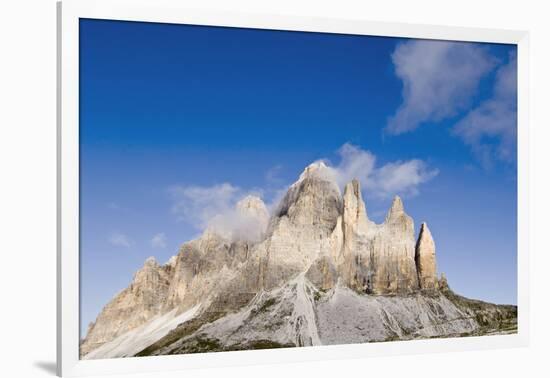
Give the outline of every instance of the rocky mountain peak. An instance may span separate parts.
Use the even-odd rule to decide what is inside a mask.
[[[419,233],[419,242],[424,241],[428,242],[432,244],[433,244],[433,238],[430,229],[428,228],[428,224],[425,222],[424,221],[421,225]]]
[[[133,283],[133,287],[146,287],[155,286],[161,281],[166,278],[166,273],[164,268],[159,264],[155,258],[151,256],[145,260],[145,262],[142,268],[135,273]],[[165,268],[168,269],[168,267]]]
[[[333,170],[323,162],[319,161],[311,164],[303,171],[298,181],[291,185],[274,213],[274,222],[278,223],[278,218],[283,217],[287,217],[289,221],[299,227],[306,226],[304,227],[314,226],[322,229],[323,234],[328,235],[334,229],[337,219],[341,212],[342,200],[338,186],[334,178]]]
[[[136,272],[130,285],[115,296],[103,309],[95,321],[90,325],[86,339],[80,350],[84,354],[107,341],[111,340],[124,333],[142,325],[159,313],[166,300],[171,277],[167,272],[169,268],[164,268],[160,266],[154,257],[149,257],[142,268]]]
[[[316,162],[307,167],[296,182],[290,186],[287,192],[273,213],[265,238],[266,242],[258,246],[261,264],[259,281],[262,288],[270,289],[279,285],[300,272],[304,272],[319,257],[333,252],[329,238],[336,226],[342,212],[342,197],[332,173],[332,169],[322,162]]]
[[[328,181],[334,181],[335,177],[334,176],[334,171],[322,161],[317,161],[313,163],[306,167],[300,176],[298,182],[303,180],[307,178],[316,178]]]
[[[438,282],[436,269],[435,245],[430,231],[425,221],[421,226],[415,252],[415,260],[418,274],[420,289],[433,290],[437,288]]]
[[[405,212],[403,202],[401,198],[397,195],[396,195],[393,200],[390,208],[387,214],[386,218],[386,222],[388,223],[395,220],[399,219],[401,216],[405,214]]]
[[[391,234],[394,242],[405,241],[413,244],[412,257],[414,260],[414,221],[405,211],[403,203],[400,197],[396,195],[393,200],[390,208],[386,216],[384,224],[386,226],[386,230]]]
[[[267,208],[265,204],[261,198],[257,196],[252,195],[248,195],[239,201],[236,205],[236,209],[241,215],[254,217],[261,221],[267,221],[269,217],[269,213]]]
[[[151,268],[155,268],[159,267],[159,265],[155,257],[154,256],[150,256],[145,260],[144,267]]]

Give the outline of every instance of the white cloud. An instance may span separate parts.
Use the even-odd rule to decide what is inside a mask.
[[[263,208],[259,209],[249,209],[245,206],[240,208],[240,206],[251,199],[251,196],[246,196],[237,203],[234,208],[226,212],[218,214],[210,220],[208,227],[214,230],[219,234],[224,236],[229,239],[236,240],[259,241],[262,237],[267,227],[269,218],[269,214],[266,207],[262,204]]]
[[[209,221],[216,215],[230,211],[234,206],[237,200],[244,195],[241,189],[229,183],[223,183],[207,187],[197,186],[177,186],[170,188],[170,192],[175,201],[172,210],[180,219],[193,224],[198,228],[203,229],[207,227]]]
[[[436,169],[428,169],[427,164],[421,160],[414,159],[407,161],[399,161],[386,164],[381,167],[374,172],[371,178],[365,185],[367,190],[372,190],[380,196],[385,197],[397,194],[412,195],[418,194],[418,187],[433,178],[440,172]]]
[[[399,134],[416,129],[422,123],[432,121],[436,122],[456,115],[471,105],[472,96],[476,93],[480,79],[495,67],[496,61],[486,50],[479,46],[471,43],[419,40],[411,40],[398,45],[392,56],[396,74],[403,84],[403,101],[394,116],[389,119],[386,129],[390,134]]]
[[[109,243],[113,245],[114,246],[127,248],[131,246],[133,244],[132,243],[128,236],[124,234],[117,232],[115,232],[110,235],[109,239]]]
[[[330,165],[334,170],[334,174],[340,187],[344,186],[353,179],[357,179],[361,182],[363,187],[365,187],[368,180],[371,176],[375,169],[376,157],[370,152],[348,143],[346,143],[337,151],[341,159],[338,165]]]
[[[197,186],[178,186],[170,188],[170,193],[175,201],[172,210],[180,219],[190,224],[197,229],[202,231],[208,228],[213,230],[220,234],[232,239],[251,240],[259,240],[267,225],[267,210],[264,217],[253,212],[239,210],[237,206],[240,200],[248,200],[252,197],[259,197],[258,191],[246,191],[229,183],[224,183],[207,187]]]
[[[154,248],[166,248],[166,234],[161,232],[154,235],[151,240],[151,246]]]
[[[515,54],[510,56],[509,62],[497,71],[492,97],[473,109],[455,125],[453,130],[455,134],[462,138],[465,143],[469,145],[485,167],[490,167],[495,158],[505,161],[515,161],[516,157],[517,123],[517,59]]]
[[[407,195],[414,195],[418,194],[418,187],[422,184],[430,180],[438,174],[438,170],[428,168],[426,163],[421,160],[416,159],[405,161],[398,161],[387,163],[379,167],[376,166],[376,156],[370,152],[348,143],[346,143],[338,151],[341,159],[338,165],[331,165],[336,180],[341,188],[353,179],[357,179],[360,183],[365,192],[372,194],[379,197],[388,197],[396,194]]]

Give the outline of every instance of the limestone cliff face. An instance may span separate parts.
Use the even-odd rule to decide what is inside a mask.
[[[115,296],[103,309],[94,323],[90,324],[85,342],[81,346],[81,353],[85,354],[89,351],[118,336],[143,324],[159,313],[166,300],[172,276],[172,269],[170,265],[160,266],[154,258],[148,258],[141,269],[135,274],[130,286]]]
[[[332,176],[330,169],[324,163],[320,162],[309,165],[301,175],[298,181],[291,185],[286,194],[277,208],[272,218],[268,235],[271,236],[276,232],[277,225],[284,219],[297,228],[314,228],[319,230],[322,234],[317,236],[327,237],[334,228],[338,217],[341,213],[342,201],[339,189]]]
[[[183,245],[174,260],[173,275],[168,291],[167,300],[163,309],[164,313],[174,308],[187,309],[211,297],[213,293],[220,291],[225,282],[232,279],[239,268],[246,262],[251,260],[250,256],[253,248],[257,242],[265,237],[265,231],[269,220],[269,216],[266,206],[260,198],[253,196],[247,196],[236,204],[236,210],[239,215],[231,233],[221,233],[214,229],[207,229],[201,237]],[[258,281],[249,275],[245,278]],[[245,234],[248,229],[252,234]]]
[[[317,327],[311,296],[317,291],[316,296],[337,292],[369,306],[391,306],[394,314],[410,314],[408,310],[397,308],[400,303],[412,303],[410,299],[384,300],[384,296],[408,298],[413,294],[419,309],[432,311],[431,302],[446,306],[448,314],[439,321],[448,321],[459,312],[440,295],[449,292],[444,278],[437,281],[435,243],[426,224],[422,224],[417,242],[412,218],[406,214],[402,199],[395,197],[383,223],[377,224],[368,218],[366,205],[362,197],[360,183],[354,179],[346,185],[342,196],[330,167],[319,161],[307,167],[270,216],[264,203],[258,197],[248,196],[237,204],[235,225],[228,229],[214,222],[200,237],[182,245],[176,256],[162,266],[152,259],[147,260],[143,268],[137,272],[131,284],[108,303],[91,326],[81,347],[83,355],[106,343],[117,341],[119,336],[159,319],[178,319],[192,310],[196,319],[193,328],[224,316],[231,325],[231,313],[251,314],[246,308],[266,300],[266,293],[284,292],[292,298],[293,314],[294,325],[300,329],[297,345],[308,345],[322,340],[311,327]],[[470,331],[477,326],[469,320],[456,325],[456,330]],[[328,314],[337,314],[336,301],[323,310]],[[380,331],[380,337],[391,337],[391,330]],[[344,340],[351,335],[334,335],[334,340]],[[338,319],[325,318],[326,324],[338,323]],[[421,333],[423,325],[415,323],[412,327]],[[433,334],[451,332],[442,328],[437,332]],[[378,340],[377,336],[370,335],[368,340]],[[399,321],[406,324],[408,315]],[[311,340],[304,340],[306,333]]]
[[[414,223],[411,217],[406,214],[401,199],[396,196],[388,213],[384,222],[380,228],[379,234],[375,236],[373,243],[376,257],[375,262],[376,271],[374,281],[374,292],[382,294],[387,293],[410,293],[418,288],[418,284],[416,268],[414,259],[415,253]]]
[[[421,289],[428,290],[435,290],[438,286],[438,280],[436,268],[435,245],[430,231],[426,223],[422,223],[416,247],[416,252],[415,259],[418,273],[419,285]]]
[[[365,204],[362,199],[360,184],[357,180],[354,180],[346,185],[343,198],[343,236],[344,240],[343,251],[343,256],[349,256],[355,253],[358,244],[367,237],[368,233],[372,231],[375,226],[373,222],[369,221],[367,216]]]
[[[347,185],[344,193],[343,214],[343,241],[342,250],[340,254],[341,258],[337,260],[347,285],[357,291],[369,294],[383,294],[410,293],[418,288],[418,279],[414,258],[415,254],[414,225],[412,219],[405,213],[402,201],[399,197],[395,198],[383,224],[378,225],[368,219],[365,205],[362,199],[360,185],[356,180]]]
[[[138,327],[156,317],[175,311],[179,314],[199,304],[207,307],[212,300],[213,295],[221,291],[222,286],[233,278],[238,269],[249,257],[254,241],[263,236],[269,217],[264,203],[258,197],[248,196],[236,204],[236,209],[242,216],[238,219],[242,222],[234,229],[239,233],[221,233],[209,228],[198,238],[182,245],[177,255],[173,256],[165,265],[159,265],[154,258],[149,258],[142,269],[137,272],[130,286],[113,298],[103,309],[94,323],[90,325],[86,337],[81,345],[81,354],[85,354],[124,333]],[[243,230],[248,226],[248,222],[254,222],[253,232],[262,232],[251,238],[241,238]]]
[[[330,237],[337,223],[342,210],[342,201],[338,187],[332,178],[330,169],[323,163],[319,162],[311,165],[304,171],[297,182],[292,185],[271,218],[266,240],[257,249],[260,261],[260,287],[264,289],[274,288],[300,272],[306,271],[315,260],[331,253]]]

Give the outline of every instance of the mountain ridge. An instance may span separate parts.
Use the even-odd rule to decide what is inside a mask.
[[[178,253],[162,266],[150,258],[136,274],[131,284],[108,303],[90,326],[81,346],[81,357],[100,358],[275,347],[299,346],[475,334],[485,327],[496,329],[501,322],[513,331],[517,308],[485,304],[458,296],[449,289],[446,278],[437,276],[435,243],[426,222],[421,225],[419,236],[415,238],[413,219],[407,215],[401,197],[395,197],[383,223],[377,224],[369,219],[358,180],[345,184],[343,196],[331,168],[321,161],[309,165],[287,192],[268,220],[264,203],[258,197],[247,197],[237,205],[236,211],[248,214],[241,230],[227,235],[209,227],[199,238],[183,244]],[[245,237],[248,222],[260,223],[265,231],[251,238]],[[148,344],[137,353],[134,345]],[[347,322],[340,321],[347,314],[353,314]],[[195,309],[190,318],[184,317],[191,309]]]

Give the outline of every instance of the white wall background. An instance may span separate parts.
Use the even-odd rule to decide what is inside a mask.
[[[53,375],[55,362],[55,130],[55,35],[56,25],[55,0],[14,0],[0,4],[0,309],[0,377],[36,377]],[[531,347],[521,349],[426,355],[253,367],[234,369],[214,369],[153,376],[158,377],[217,377],[222,373],[224,377],[345,376],[385,376],[459,377],[472,376],[527,377],[548,376],[550,351],[550,302],[549,287],[550,249],[548,244],[550,181],[550,125],[548,88],[550,84],[550,25],[545,1],[475,0],[356,0],[263,0],[181,0],[191,7],[211,8],[344,18],[360,18],[368,20],[452,25],[529,30],[531,34],[531,186]]]

